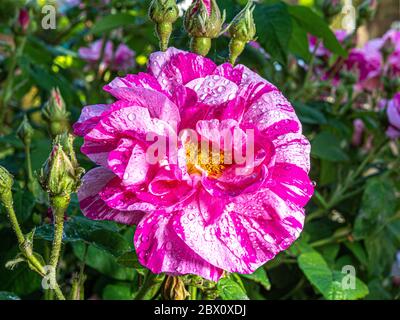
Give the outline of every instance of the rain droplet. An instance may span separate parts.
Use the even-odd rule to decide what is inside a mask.
[[[317,184],[317,182],[316,181],[312,181],[312,185],[314,188]]]

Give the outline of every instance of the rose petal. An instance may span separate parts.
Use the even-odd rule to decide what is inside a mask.
[[[76,135],[83,136],[93,129],[100,120],[103,113],[109,109],[109,105],[100,104],[96,105],[90,105],[83,108],[80,116],[77,122],[73,126],[74,132]]]
[[[150,269],[152,272],[157,274],[163,272],[173,275],[196,274],[213,281],[218,281],[224,271],[208,263],[189,248],[176,234],[172,225],[172,220],[173,214],[167,214],[163,212],[157,212],[148,215],[141,221],[137,227],[134,238],[135,246],[139,261],[143,265]]]
[[[129,139],[121,139],[117,148],[111,152],[108,157],[108,165],[113,172],[122,180],[122,184],[127,186],[132,185],[139,184],[145,181],[149,167],[149,165],[146,159],[146,155],[145,150],[140,144]]]
[[[210,197],[201,194],[187,207],[174,217],[174,227],[177,234],[189,247],[208,262],[220,268],[230,272],[251,273],[271,259],[279,252],[286,249],[300,234],[304,220],[304,213],[302,209],[294,205],[290,206],[283,200],[267,189],[263,189],[256,193],[243,195],[235,198],[220,210],[220,216],[210,224],[205,217],[216,201],[210,201]]]
[[[142,211],[122,211],[113,209],[107,206],[105,202],[100,198],[99,193],[106,185],[111,180],[116,176],[113,173],[106,169],[99,167],[89,171],[82,179],[82,184],[78,192],[78,198],[82,212],[86,216],[91,219],[98,220],[112,220],[117,222],[131,225],[132,224],[136,224],[140,221],[144,214]]]

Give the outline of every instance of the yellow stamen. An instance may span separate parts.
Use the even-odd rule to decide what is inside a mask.
[[[199,146],[193,142],[185,143],[185,145],[187,164],[188,173],[193,174],[199,174],[203,171],[207,172],[208,175],[213,176],[217,176],[221,175],[225,167],[224,162],[224,155],[223,151],[218,150],[217,152],[211,148],[201,148],[199,153]]]

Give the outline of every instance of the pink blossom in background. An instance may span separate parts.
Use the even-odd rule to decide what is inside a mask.
[[[270,59],[270,56],[265,50],[259,43],[260,42],[254,41],[249,41],[248,45],[249,44],[252,47],[257,50],[263,55],[265,59]]]
[[[359,91],[366,90],[372,91],[379,88],[381,84],[380,82],[380,78],[382,74],[383,63],[382,54],[380,50],[381,46],[381,42],[380,39],[375,39],[368,42],[361,48],[355,48],[350,51],[348,58],[346,61],[346,65],[348,69],[354,72],[358,75],[358,81],[356,85],[355,84],[355,89]]]
[[[135,53],[131,50],[126,45],[121,43],[117,48],[115,55],[114,60],[112,60],[111,67],[112,70],[127,70],[130,68],[134,67],[135,63],[134,59],[135,57]]]
[[[396,139],[400,137],[400,92],[394,96],[392,100],[388,101],[387,106],[387,113],[389,124],[389,126],[387,132],[388,137],[392,139]]]
[[[365,126],[362,120],[360,119],[355,119],[353,122],[353,127],[354,127],[352,139],[352,144],[355,146],[360,146],[362,143],[363,139],[363,135]]]
[[[384,50],[386,46],[390,53],[387,59],[387,72],[389,76],[400,76],[400,30],[392,29],[386,32],[382,38],[383,40],[382,47]]]
[[[247,274],[252,272],[287,248],[298,238],[304,223],[304,208],[313,193],[313,185],[308,176],[310,168],[310,143],[302,134],[302,128],[292,106],[276,87],[243,65],[233,66],[227,63],[217,66],[213,61],[193,53],[170,48],[166,51],[151,54],[147,73],[129,74],[123,78],[117,78],[103,88],[117,99],[114,103],[86,106],[74,128],[75,134],[85,137],[81,151],[99,166],[86,174],[78,194],[82,212],[89,218],[137,225],[134,241],[139,262],[155,273],[165,272],[172,275],[195,274],[216,281],[222,276],[223,270]],[[212,161],[211,155],[206,154],[206,163],[201,163],[191,156],[193,144],[187,142],[188,132],[194,132],[200,140],[219,148],[214,152],[219,153],[226,142],[221,142],[221,137],[232,132],[243,144],[232,146],[242,151],[247,145],[250,132],[254,134],[254,157],[252,162],[243,164],[232,163],[228,165]],[[147,153],[152,144],[147,138],[150,134],[158,141],[169,141],[180,133],[175,149],[170,149],[154,163],[148,162]]]
[[[318,38],[312,35],[309,35],[309,49],[311,53],[315,50],[315,55],[318,57],[324,57],[328,58],[332,55],[331,51],[324,46],[323,43],[319,43],[319,45],[316,50],[315,48],[318,42]],[[338,41],[341,43],[346,39],[347,35],[347,34],[346,30],[339,29],[334,31],[334,33]]]
[[[340,83],[340,78],[338,70],[337,65],[343,63],[343,61],[339,59],[334,64],[331,68],[329,59],[332,57],[331,51],[325,47],[323,43],[319,43],[318,47],[316,48],[318,42],[318,38],[314,36],[310,35],[309,38],[309,49],[311,53],[315,50],[315,55],[319,58],[314,67],[313,71],[319,79],[326,80],[331,80],[336,87]],[[347,36],[347,31],[339,29],[334,31],[335,36],[340,43],[343,43]],[[305,69],[309,68],[305,64]]]
[[[135,66],[135,61],[134,59],[135,55],[134,51],[130,50],[125,44],[120,43],[114,53],[113,47],[114,47],[112,42],[108,41],[105,46],[103,59],[102,62],[105,68],[109,68],[114,71],[125,71]],[[101,57],[101,52],[103,44],[103,40],[97,40],[88,47],[79,49],[79,56],[83,59],[87,61],[91,66],[97,66],[98,62]]]

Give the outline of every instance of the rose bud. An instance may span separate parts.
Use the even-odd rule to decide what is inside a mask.
[[[222,26],[225,20],[225,12],[223,12],[222,16],[219,8],[215,0],[195,0],[186,12],[185,14],[184,23],[185,28],[191,38],[191,51],[206,56],[211,48],[211,39],[218,37],[221,31]]]
[[[26,34],[27,31],[30,23],[29,9],[28,11],[26,8],[23,8],[19,10],[18,19],[18,26],[22,34]]]
[[[245,7],[233,20],[229,27],[229,32],[231,36],[231,40],[229,45],[230,55],[230,60],[231,64],[234,64],[237,58],[243,51],[246,45],[249,41],[253,41],[256,33],[256,28],[253,17],[253,12],[255,7],[252,0],[250,0]]]
[[[162,291],[162,295],[165,300],[185,300],[189,295],[181,278],[177,276],[168,276],[164,284]]]
[[[45,191],[49,193],[50,197],[60,197],[69,196],[71,193],[76,192],[80,184],[80,177],[83,173],[83,169],[77,166],[76,157],[72,147],[73,138],[68,134],[64,134],[64,135],[56,137],[54,145],[50,155],[46,161],[40,173],[39,181]]]
[[[69,122],[68,120],[69,116],[69,112],[67,112],[64,100],[63,99],[58,88],[56,88],[51,90],[51,96],[42,111],[42,113],[48,125],[49,130],[52,136],[54,137],[59,134],[61,134],[69,130]]]
[[[150,5],[148,14],[150,19],[156,24],[156,32],[159,39],[160,45],[160,50],[165,51],[168,47],[169,39],[173,29],[172,24],[176,21],[179,16],[179,10],[175,0],[153,0]]]
[[[17,135],[19,138],[24,144],[25,145],[30,145],[33,133],[33,129],[29,122],[29,121],[26,115],[25,115],[22,122],[21,123],[17,130]]]

